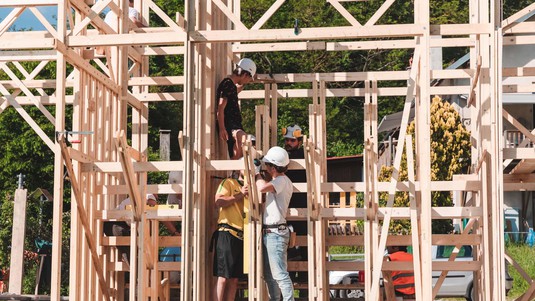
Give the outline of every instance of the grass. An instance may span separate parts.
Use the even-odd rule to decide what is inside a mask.
[[[506,251],[524,270],[531,278],[535,278],[535,248],[525,244],[508,243],[506,246]],[[509,266],[509,273],[513,278],[513,287],[508,294],[508,300],[518,297],[528,289],[529,285],[524,279],[517,271],[513,266]]]

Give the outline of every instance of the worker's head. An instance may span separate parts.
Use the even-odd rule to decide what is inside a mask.
[[[299,125],[295,124],[295,125],[290,126],[283,128],[282,128],[281,132],[285,140],[284,143],[284,148],[289,152],[295,151],[301,147],[303,142],[303,136],[301,127]]]
[[[266,154],[263,158],[263,162],[265,163],[267,167],[273,167],[277,172],[281,173],[286,172],[290,161],[287,151],[282,148],[278,146],[270,148]]]
[[[392,254],[396,252],[407,252],[407,247],[405,246],[388,246],[387,249],[388,253],[391,254]]]
[[[152,206],[153,206],[157,205],[157,201],[158,199],[157,194],[148,194],[147,193],[146,198],[147,205]]]
[[[134,6],[134,0],[129,0],[129,6],[132,7]]]
[[[232,73],[236,75],[240,78],[238,84],[246,84],[254,80],[254,78],[256,74],[256,64],[251,59],[247,58],[242,58],[238,63],[236,67]]]

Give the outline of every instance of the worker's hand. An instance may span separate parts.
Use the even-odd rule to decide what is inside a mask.
[[[249,186],[250,185],[246,184],[241,188],[241,192],[244,196],[248,196],[249,190]]]
[[[220,130],[219,133],[219,135],[220,139],[226,142],[229,139],[227,131],[223,129],[224,130]]]

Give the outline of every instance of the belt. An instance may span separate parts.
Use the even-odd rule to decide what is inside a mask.
[[[243,239],[243,230],[241,230],[230,225],[225,223],[221,223],[219,224],[218,225],[218,231],[228,231],[235,236],[240,239]]]
[[[263,234],[270,233],[276,233],[279,231],[283,231],[287,229],[288,229],[288,227],[286,223],[280,223],[282,224],[264,225],[262,230]]]

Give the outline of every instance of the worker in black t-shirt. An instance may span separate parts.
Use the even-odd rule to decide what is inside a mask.
[[[243,130],[242,119],[238,96],[245,85],[253,81],[256,73],[256,65],[251,59],[243,58],[237,65],[232,74],[222,80],[217,88],[216,97],[217,109],[216,113],[217,119],[217,126],[219,134],[219,138],[227,142],[229,157],[234,160],[239,159],[243,156],[241,145],[242,137],[246,137],[246,132]]]

